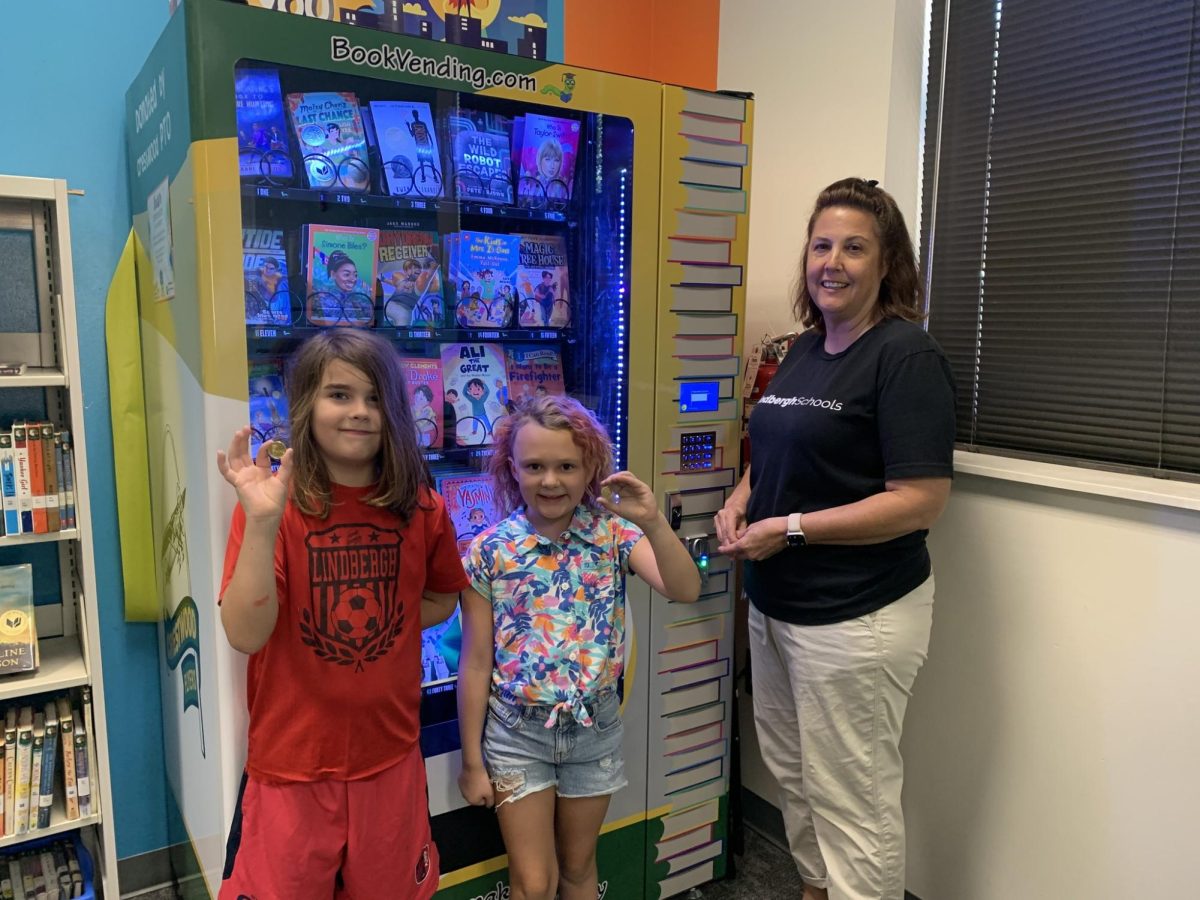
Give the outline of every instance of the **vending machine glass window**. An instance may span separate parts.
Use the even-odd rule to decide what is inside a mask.
[[[444,498],[463,554],[475,535],[502,519],[486,470],[496,428],[520,402],[543,393],[569,393],[593,411],[611,433],[618,467],[625,467],[633,152],[633,128],[628,118],[245,59],[235,66],[235,80],[252,450],[267,441],[276,457],[289,442],[285,361],[301,341],[325,328],[370,328],[390,341],[403,361],[417,436],[437,489]],[[422,744],[427,757],[458,747],[454,689],[462,636],[456,615],[422,634]],[[350,629],[338,638],[353,643],[371,639],[364,629]]]

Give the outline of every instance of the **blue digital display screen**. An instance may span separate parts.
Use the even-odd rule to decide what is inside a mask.
[[[706,381],[704,382],[683,382],[680,387],[680,411],[685,413],[704,412],[713,412],[718,409],[719,399],[719,383],[715,381]]]

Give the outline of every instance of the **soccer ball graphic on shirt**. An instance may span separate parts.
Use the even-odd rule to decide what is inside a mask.
[[[354,586],[344,589],[335,601],[330,612],[330,621],[335,633],[346,640],[361,641],[377,632],[381,611],[378,600],[372,593],[361,587]]]

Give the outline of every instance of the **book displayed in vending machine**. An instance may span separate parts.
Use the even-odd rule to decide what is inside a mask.
[[[365,192],[370,185],[367,143],[358,99],[353,92],[318,91],[287,94],[286,105],[301,155],[305,179],[309,188]]]
[[[507,415],[509,402],[508,387],[503,348],[499,344],[485,343],[450,343],[441,345],[441,359],[446,403],[451,406],[455,415],[455,443],[459,446],[478,446],[492,443],[495,426],[499,419]]]
[[[411,326],[439,327],[446,321],[440,255],[440,235],[434,231],[380,229],[378,244],[378,278],[382,292],[382,310],[385,324],[401,327]]]
[[[304,249],[306,289],[305,314],[309,325],[320,327],[349,326],[370,327],[374,325],[374,301],[379,229],[331,225],[315,223],[302,226],[302,237]]]

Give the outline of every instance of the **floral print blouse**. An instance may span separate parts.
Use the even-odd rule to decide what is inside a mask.
[[[538,534],[521,510],[474,538],[464,564],[473,588],[492,603],[495,649],[492,688],[503,700],[514,704],[554,706],[546,727],[555,725],[559,711],[567,710],[582,726],[593,724],[586,703],[602,689],[615,686],[623,667],[625,609],[623,576],[627,572],[630,553],[644,533],[623,519],[580,505],[567,529],[556,541]]]

